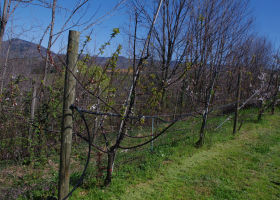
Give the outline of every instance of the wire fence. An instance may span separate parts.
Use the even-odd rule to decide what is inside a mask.
[[[224,98],[215,103],[211,103],[211,93],[208,99],[206,98],[207,94],[190,95],[187,102],[194,108],[187,110],[177,110],[179,91],[176,96],[171,92],[171,109],[167,112],[163,112],[153,115],[154,111],[139,115],[126,114],[122,116],[122,106],[127,105],[132,102],[127,101],[123,102],[121,98],[116,99],[114,106],[110,105],[108,100],[103,100],[98,92],[98,86],[93,90],[89,89],[72,71],[68,69],[72,74],[78,83],[75,87],[81,90],[77,96],[75,103],[70,106],[71,109],[78,111],[73,114],[75,120],[73,124],[74,135],[72,139],[81,138],[88,146],[85,166],[81,176],[77,179],[72,191],[64,198],[67,198],[78,186],[82,181],[85,175],[90,162],[91,147],[108,155],[112,152],[111,147],[115,147],[126,151],[141,147],[143,151],[149,145],[148,151],[154,152],[157,146],[179,140],[181,133],[196,126],[201,126],[201,119],[210,118],[218,118],[221,120],[204,124],[206,129],[212,131],[217,129],[222,130],[222,125],[231,120],[237,103],[242,103],[240,110],[250,104],[252,108],[252,112],[242,116],[239,130],[243,122],[249,115],[252,121],[254,108],[258,106],[259,114],[270,107],[277,102],[272,102],[262,109],[263,99],[260,105],[253,107],[258,104],[252,99],[260,94],[260,90],[256,91],[247,99],[240,101],[225,101],[222,105]],[[36,111],[40,113],[37,119],[32,119],[26,116],[22,106],[17,112],[15,105],[15,100],[10,102],[6,99],[6,105],[2,106],[3,112],[27,124],[18,129],[15,137],[5,138],[0,138],[1,145],[6,143],[6,146],[0,146],[2,152],[5,152],[7,161],[8,159],[29,156],[30,148],[37,149],[33,152],[42,152],[41,146],[49,153],[48,149],[53,146],[58,146],[60,137],[57,133],[60,133],[60,123],[56,121],[61,120],[61,112],[55,116],[51,116],[52,120],[48,119],[50,114],[56,109],[61,108],[62,100],[55,102],[51,100],[49,103],[55,108],[49,109],[42,106],[45,102],[39,102],[35,105]],[[177,122],[185,120],[197,119],[185,129],[179,128],[173,128]],[[98,104],[100,100],[104,107],[98,109],[96,112],[89,110],[90,105]],[[24,134],[32,126],[35,130],[36,135],[33,139],[28,135]],[[8,127],[1,128],[12,132],[15,126],[20,126],[22,125],[18,122]],[[118,143],[121,131],[126,130],[122,144]],[[32,97],[30,101],[34,99],[42,101],[42,99],[39,91],[36,96]],[[166,137],[159,137],[165,135],[171,135],[175,137],[169,141],[165,141]],[[197,137],[198,133],[192,133],[193,145]],[[277,92],[275,95],[266,96],[266,100],[269,100],[276,96]],[[145,102],[145,95],[139,97],[141,102]],[[11,153],[7,148],[9,146],[15,147]],[[137,103],[140,108],[148,103]],[[205,102],[201,101],[204,97],[209,105],[205,106]],[[123,130],[122,129],[122,121],[127,122]],[[30,145],[32,139],[38,143]],[[212,92],[215,80],[214,76],[211,92]],[[104,108],[109,107],[112,112],[108,112],[109,109]],[[23,101],[20,97],[17,101]],[[105,110],[103,113],[99,110]],[[124,112],[128,114],[133,112]]]
[[[135,139],[140,139],[141,143],[146,137],[150,139],[139,145],[135,145],[130,148],[129,146],[119,146],[127,151],[145,145],[150,144],[150,148],[143,148],[139,151],[147,151],[154,152],[156,147],[159,146],[176,141],[180,141],[180,134],[185,131],[201,124],[199,120],[203,118],[203,107],[200,112],[196,112],[180,114],[151,115],[129,116],[122,116],[114,113],[102,112],[94,112],[82,109],[72,105],[71,109],[77,109],[78,113],[82,117],[85,124],[86,132],[88,133],[86,138],[82,133],[77,132],[73,134],[75,138],[76,135],[84,140],[88,145],[88,155],[86,164],[82,174],[74,187],[72,191],[81,183],[88,167],[90,158],[90,146],[92,146],[106,154],[108,150],[100,148],[96,145],[92,144],[91,133],[90,129],[93,130],[92,123],[88,126],[87,120],[93,122],[94,120],[89,118],[96,118],[94,117],[87,117],[83,114],[101,117],[99,124],[100,131],[106,131],[106,133],[99,134],[104,138],[99,137],[96,141],[96,143],[109,142],[113,141],[117,135],[117,131],[113,129],[104,126],[110,126],[109,121],[104,120],[105,115],[107,118],[112,117],[120,118],[124,117],[128,120],[135,120],[139,122],[140,126],[135,126],[131,124],[126,135],[128,138]],[[225,112],[226,109],[236,105],[237,101],[229,104],[211,109],[207,114],[212,118],[220,117],[219,123],[215,122],[209,122],[209,128],[213,130],[221,130],[221,126],[225,123],[232,114]],[[237,102],[242,103],[241,110],[246,104],[250,104],[250,111],[246,114],[241,115],[241,123],[245,122],[245,120],[251,120],[254,115],[259,112],[260,107],[260,103],[250,97],[249,99]],[[180,121],[193,118],[194,116],[198,121],[191,125],[186,129],[179,128],[177,127],[171,129],[172,125],[166,127],[161,124],[171,124]],[[159,137],[162,133],[171,134],[174,136],[174,140],[166,141],[164,137]],[[34,126],[36,128],[40,128],[39,126],[30,121],[25,121],[30,125]],[[270,101],[267,106],[262,109],[266,110],[269,109],[273,105]],[[193,133],[192,136],[193,139],[192,144],[197,138],[197,133]],[[168,118],[172,118],[175,116],[179,116],[172,120],[165,120]],[[21,137],[13,138],[13,140],[21,140],[22,136]],[[43,128],[41,128],[45,131],[55,131]],[[227,117],[226,121],[222,121],[224,117]],[[144,124],[141,124],[140,120],[144,120]],[[160,124],[155,124],[157,119]],[[5,112],[9,112],[7,109]],[[216,125],[216,128],[212,127]],[[240,130],[242,123],[239,128]],[[130,143],[135,144],[135,142]]]

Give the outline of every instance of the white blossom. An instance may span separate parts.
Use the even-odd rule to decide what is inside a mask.
[[[95,104],[89,109],[91,110],[95,110],[96,108],[96,104]]]

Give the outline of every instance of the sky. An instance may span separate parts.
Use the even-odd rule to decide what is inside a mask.
[[[46,27],[51,23],[51,9],[44,8],[36,5],[30,6],[22,6],[16,10],[15,14],[11,16],[8,26],[9,29],[11,26],[11,21],[13,21],[13,33],[18,33],[11,37],[14,37],[23,30],[26,30],[18,36],[18,38],[38,43],[44,34]],[[279,14],[280,6],[280,0],[251,0],[251,9],[253,10],[253,14],[256,18],[256,25],[259,30],[260,35],[265,35],[272,41],[276,50],[280,45],[280,18]],[[92,26],[89,30],[81,34],[81,44],[85,40],[85,36],[91,31],[92,31],[91,39],[93,40],[86,46],[90,53],[95,54],[100,46],[109,40],[113,28],[119,28],[123,27],[125,23],[129,23],[126,13],[127,9],[124,3],[120,10],[108,19],[97,25]],[[83,23],[97,12],[95,19],[100,17],[111,9],[119,0],[91,0],[90,5],[84,17],[80,22]],[[118,44],[124,44],[125,42],[123,33],[121,33],[113,40],[103,56],[110,56]],[[68,31],[67,31],[61,35],[59,39],[52,47],[52,51],[58,53],[61,48],[66,46],[67,44]],[[63,11],[59,10],[61,14],[57,13],[54,32],[59,32],[59,28],[63,26],[65,19],[62,17]],[[66,8],[70,10],[74,7],[76,0],[58,0],[57,5]],[[42,46],[47,47],[47,41],[49,32],[47,32],[42,42]],[[76,27],[71,29],[73,30],[82,31],[81,27]],[[6,35],[5,37],[7,40],[10,35]],[[1,7],[3,4],[3,0],[1,0]]]
[[[42,44],[43,47],[47,47],[49,34],[49,29],[46,33],[46,28],[50,25],[52,14],[52,9],[36,5],[22,6],[17,8],[14,15],[11,16],[8,25],[4,41],[11,37],[10,32],[11,24],[12,24],[14,34],[12,38],[16,37],[27,41],[31,41],[38,44],[43,36]],[[82,33],[81,32],[80,43],[82,45],[86,38],[85,36],[90,34],[92,30],[91,38],[93,40],[85,47],[92,53],[94,53],[94,49],[98,49],[103,44],[109,40],[112,32],[112,28],[118,28],[124,25],[127,20],[124,14],[127,10],[124,4],[122,4],[119,11],[101,23],[96,24],[88,29]],[[85,22],[93,16],[94,16],[92,23],[101,17],[115,6],[117,5],[117,2],[123,0],[91,0],[88,8],[86,5],[81,13],[77,13],[76,17],[71,19],[70,24],[77,21],[82,14],[85,13],[84,17],[79,22],[80,24]],[[53,52],[58,53],[61,48],[66,46],[69,31],[67,29],[54,44],[51,49]],[[64,17],[65,12],[61,9],[59,9],[56,17],[54,29],[54,33],[58,33],[63,25],[68,16]],[[69,10],[73,10],[76,0],[57,0],[57,6],[63,7]],[[111,55],[112,50],[116,48],[118,44],[123,42],[123,34],[119,34],[111,43],[111,44],[107,49],[107,54]],[[70,30],[82,31],[84,27],[75,27]],[[3,0],[1,2],[1,7],[3,4]],[[44,32],[45,36],[43,38]]]
[[[251,0],[251,7],[256,18],[256,23],[259,29],[260,35],[264,35],[268,37],[273,43],[276,50],[280,47],[280,14],[279,16],[280,10],[280,0]]]

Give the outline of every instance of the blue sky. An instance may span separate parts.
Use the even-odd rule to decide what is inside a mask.
[[[256,17],[256,23],[261,35],[266,35],[275,45],[276,50],[280,45],[280,19],[279,15],[280,5],[280,0],[251,0],[251,8],[253,9],[253,13]],[[51,20],[51,9],[44,8],[39,6],[31,6],[27,7],[22,7],[16,10],[13,24],[15,27],[20,26],[27,30],[30,28],[32,21],[32,26],[36,26],[31,31],[27,31],[20,36],[19,38],[38,43]],[[128,23],[128,17],[125,15],[126,9],[124,5],[122,10],[102,23],[91,28],[89,30],[93,30],[91,38],[92,38],[92,42],[88,46],[92,53],[94,53],[94,49],[98,49],[103,44],[109,40],[112,28],[118,28],[124,25],[124,23]],[[89,7],[84,19],[87,19],[100,8],[96,17],[100,17],[104,13],[110,10],[112,6],[116,5],[117,0],[95,0],[91,2],[91,6]],[[104,56],[109,56],[119,43],[124,44],[123,36],[125,35],[120,34],[112,41],[110,46]],[[51,49],[57,53],[61,47],[67,44],[68,31],[66,31],[54,45]],[[76,1],[74,0],[58,0],[58,5],[66,7],[69,9],[73,8]],[[60,15],[56,17],[55,31],[56,33],[63,24],[63,20]],[[85,35],[89,35],[88,31],[81,35],[81,42],[85,40]],[[45,48],[47,44],[48,33],[42,43]],[[81,31],[81,28],[75,26],[74,30]],[[14,28],[14,32],[18,33],[19,28]],[[2,0],[0,5],[4,5]]]
[[[251,0],[251,8],[253,9],[253,13],[256,17],[256,23],[259,29],[261,35],[265,35],[272,41],[275,46],[275,49],[278,49],[280,45],[280,14],[279,16],[280,10],[280,0]]]
[[[53,10],[42,7],[33,5],[28,7],[24,6],[17,8],[15,13],[10,19],[8,26],[7,33],[4,40],[6,40],[10,37],[9,30],[10,25],[13,17],[13,30],[15,34],[11,37],[16,37],[21,30],[26,30],[18,38],[33,42],[38,44],[44,33],[51,21],[52,11]],[[99,24],[93,26],[83,33],[81,35],[81,39],[80,43],[87,39],[84,37],[89,34],[90,31],[93,31],[91,36],[92,40],[87,48],[93,51],[96,45],[97,49],[110,39],[110,35],[113,28],[117,28],[123,25],[126,20],[124,13],[127,9],[123,5],[121,10],[115,14],[111,17]],[[80,22],[83,23],[92,16],[98,11],[94,19],[97,19],[110,10],[114,6],[117,4],[118,0],[105,0],[103,1],[97,0],[93,1],[90,1],[90,7],[86,8],[88,9],[85,16]],[[57,53],[61,47],[67,45],[68,30],[62,34],[55,44],[52,46],[52,50]],[[76,0],[58,0],[57,6],[63,6],[71,10],[72,10],[75,4]],[[114,40],[108,48],[109,56],[116,46],[123,41],[123,35],[119,34]],[[54,29],[54,33],[59,32],[59,29],[64,25],[64,20],[61,15],[57,14]],[[49,35],[48,31],[42,43],[42,46],[47,47],[47,43]],[[75,27],[70,29],[80,31],[84,29],[81,27]],[[1,6],[3,6],[3,0],[1,2]],[[77,15],[75,19],[78,19],[78,15]],[[29,28],[34,27],[31,29]]]

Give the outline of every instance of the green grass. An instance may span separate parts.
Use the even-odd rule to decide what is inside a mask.
[[[265,115],[263,120],[244,124],[239,132],[235,137],[231,136],[232,124],[230,121],[220,132],[212,132],[208,133],[208,144],[201,149],[196,149],[191,145],[187,145],[188,140],[175,142],[165,146],[158,147],[157,152],[153,154],[146,152],[131,153],[126,159],[138,157],[135,163],[124,163],[114,175],[111,188],[105,190],[93,188],[86,190],[80,187],[74,195],[74,199],[280,199],[280,186],[274,183],[280,183],[280,145],[280,134],[279,113],[274,116]],[[211,146],[209,143],[211,137]]]
[[[220,124],[220,117],[208,119],[209,128],[206,133],[205,146],[199,150],[193,147],[198,138],[197,134],[201,124],[199,119],[193,119],[176,124],[173,130],[177,128],[186,130],[174,132],[168,132],[164,135],[154,142],[154,152],[150,153],[150,144],[140,148],[126,152],[118,152],[111,186],[107,189],[96,187],[104,182],[102,178],[99,183],[95,178],[96,172],[96,166],[94,162],[90,164],[83,184],[75,191],[70,199],[280,199],[280,186],[275,183],[280,183],[280,144],[280,125],[279,123],[280,115],[279,110],[273,117],[267,112],[260,121],[256,121],[257,114],[253,115],[253,121],[247,120],[243,124],[240,131],[234,136],[232,134],[233,121],[228,121],[222,126],[221,130],[213,131],[214,128]],[[72,183],[70,183],[72,188],[81,174],[84,161],[80,158],[86,156],[86,151],[82,153],[75,147],[73,150],[73,159],[80,162],[80,169],[71,174]],[[52,191],[46,191],[39,187],[29,193],[36,199],[42,199],[43,196],[51,195]],[[125,141],[123,146],[128,146],[139,143],[133,139]],[[52,170],[53,176],[48,178],[54,182],[58,182],[56,170]],[[105,154],[102,160],[102,165],[106,165],[106,157]],[[37,183],[46,181],[42,177]],[[137,135],[142,132],[137,131],[133,133]],[[35,178],[31,173],[29,179]],[[250,114],[251,110],[243,113]],[[87,145],[78,147],[82,149]],[[81,156],[75,157],[76,153]],[[188,129],[191,125],[194,128]],[[165,125],[160,125],[158,129]]]

